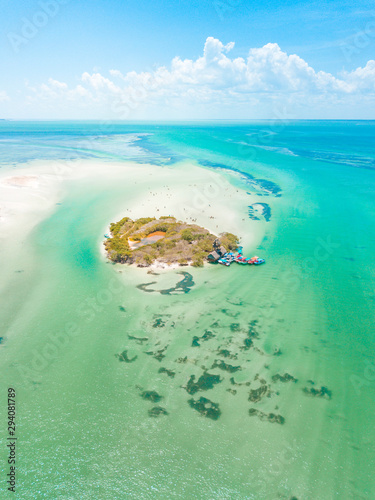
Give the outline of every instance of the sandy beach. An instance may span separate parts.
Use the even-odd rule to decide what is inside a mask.
[[[207,229],[213,234],[218,235],[223,232],[231,232],[239,236],[243,245],[249,248],[257,246],[261,241],[264,229],[262,224],[256,224],[247,217],[247,208],[255,198],[249,195],[244,191],[236,188],[220,174],[187,162],[178,164],[172,168],[148,165],[126,164],[124,184],[124,202],[113,208],[113,216],[109,222],[120,220],[123,216],[128,216],[135,220],[140,217],[153,216],[157,218],[161,216],[173,216],[180,220],[190,223],[194,223]],[[103,230],[103,234],[108,232],[109,228],[107,225]],[[154,264],[158,268],[165,267]]]
[[[263,225],[254,223],[247,216],[247,207],[255,200],[244,191],[236,188],[225,179],[221,173],[213,172],[189,162],[182,162],[171,167],[162,167],[154,165],[131,162],[103,162],[96,160],[80,160],[70,162],[48,161],[34,161],[26,164],[20,168],[3,171],[0,177],[0,225],[1,257],[10,262],[17,262],[17,251],[37,224],[47,217],[62,203],[72,187],[77,186],[83,189],[93,183],[102,185],[104,189],[111,190],[114,182],[121,188],[123,195],[113,200],[113,205],[108,206],[108,224],[98,235],[98,248],[104,259],[103,235],[108,232],[108,225],[126,216],[136,219],[140,217],[173,215],[179,220],[197,224],[218,235],[222,232],[231,232],[239,236],[244,247],[250,251],[260,243],[263,233]],[[169,269],[164,263],[156,263],[151,267],[158,270]]]
[[[56,203],[61,202],[64,196],[67,181],[85,182],[89,180],[105,181],[111,178],[123,183],[124,199],[122,206],[113,206],[113,216],[109,222],[128,215],[133,218],[148,216],[172,215],[181,220],[197,223],[216,234],[225,231],[238,233],[246,245],[254,245],[258,239],[254,229],[246,216],[246,207],[254,201],[246,192],[233,187],[221,174],[210,171],[188,162],[178,164],[172,168],[132,162],[105,162],[84,160],[65,163],[62,171],[60,162],[34,161],[10,173],[4,171],[0,177],[0,220],[2,237],[9,236],[15,223],[23,226],[23,232],[31,230],[39,220],[48,214]]]

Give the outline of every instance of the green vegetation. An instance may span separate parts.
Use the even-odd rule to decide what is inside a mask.
[[[110,252],[110,259],[116,262],[125,263],[131,256],[131,251],[127,239],[122,238],[116,235],[106,242],[106,251]],[[110,241],[110,248],[107,244]]]
[[[231,250],[236,250],[238,246],[239,242],[239,240],[237,236],[231,233],[223,233],[220,237],[221,244],[227,249]]]
[[[141,218],[134,221],[127,216],[117,222],[110,224],[110,236],[104,243],[108,258],[114,262],[121,263],[135,264],[141,267],[146,267],[150,265],[156,260],[169,264],[177,263],[181,266],[191,265],[195,267],[202,267],[209,253],[213,251],[213,246],[216,236],[199,226],[178,221],[172,216],[163,216],[158,219],[152,218]],[[220,243],[228,250],[236,249],[238,244],[238,237],[230,233],[223,233],[220,237]],[[147,241],[147,237],[156,232],[166,233],[157,241]]]
[[[192,229],[183,229],[185,230],[181,231],[181,235],[182,239],[186,241],[191,242],[194,240],[194,236],[191,230]]]
[[[204,262],[203,259],[199,258],[195,258],[192,263],[192,266],[195,267],[202,267],[204,266]]]
[[[110,230],[114,237],[115,236],[119,233],[119,231],[122,229],[126,226],[127,226],[130,221],[133,225],[133,222],[130,218],[126,217],[117,222],[118,223],[111,223],[110,226]]]

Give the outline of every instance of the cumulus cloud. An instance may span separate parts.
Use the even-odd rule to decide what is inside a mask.
[[[371,60],[367,62],[366,66],[362,68],[358,68],[350,73],[344,73],[343,76],[348,83],[353,92],[356,91],[375,92],[375,60]]]
[[[47,103],[59,106],[65,106],[65,101],[72,102],[78,102],[82,103],[83,98],[87,102],[91,102],[95,101],[95,95],[82,85],[80,84],[70,90],[69,86],[65,83],[49,78],[48,82],[36,87],[31,87],[27,81],[26,86],[31,93],[27,98],[27,102],[30,104],[35,103]]]
[[[121,88],[115,85],[112,81],[98,73],[95,73],[91,75],[86,72],[82,76],[82,82],[86,83],[90,87],[92,87],[95,91],[100,92],[109,92],[114,94],[121,93]]]
[[[175,57],[168,67],[162,65],[153,71],[139,72],[132,71],[124,74],[117,69],[109,70],[109,77],[96,73],[91,74],[86,72],[81,76],[79,84],[71,88],[65,83],[51,79],[37,88],[31,89],[35,99],[65,99],[72,101],[105,107],[115,117],[126,118],[139,108],[180,109],[184,106],[195,106],[198,110],[200,105],[215,107],[222,106],[233,107],[265,102],[286,101],[290,103],[297,99],[302,103],[309,99],[316,99],[323,107],[325,102],[336,102],[352,96],[363,96],[367,97],[375,95],[375,61],[369,61],[365,67],[342,73],[339,77],[323,71],[316,71],[305,61],[296,54],[289,55],[281,49],[277,43],[269,43],[262,47],[250,49],[246,58],[230,56],[236,44],[230,42],[225,45],[218,39],[209,36],[205,43],[202,56],[194,60]]]

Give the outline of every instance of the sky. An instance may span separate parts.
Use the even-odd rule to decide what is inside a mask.
[[[375,4],[369,1],[241,0],[17,0],[0,0],[1,15],[0,22],[0,118],[17,119],[101,119],[124,120],[266,119],[375,119]]]

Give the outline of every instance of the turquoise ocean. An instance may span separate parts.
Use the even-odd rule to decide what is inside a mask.
[[[1,498],[38,499],[129,499],[286,500],[375,499],[375,363],[374,358],[375,258],[375,121],[206,122],[189,123],[19,122],[0,121],[0,172],[15,176],[19,169],[32,168],[33,160],[79,164],[79,160],[132,162],[170,169],[187,161],[224,176],[232,184],[256,197],[257,207],[245,205],[239,217],[252,219],[264,231],[260,246],[243,250],[266,258],[265,266],[185,268],[155,275],[133,268],[120,268],[105,261],[99,250],[104,228],[110,223],[114,205],[122,198],[122,188],[116,180],[69,180],[64,195],[52,212],[26,236],[14,259],[0,261],[0,338],[1,399],[5,404],[9,387],[16,389],[17,495],[7,492],[7,404],[0,409],[1,467]],[[0,241],[11,249],[12,241]]]

